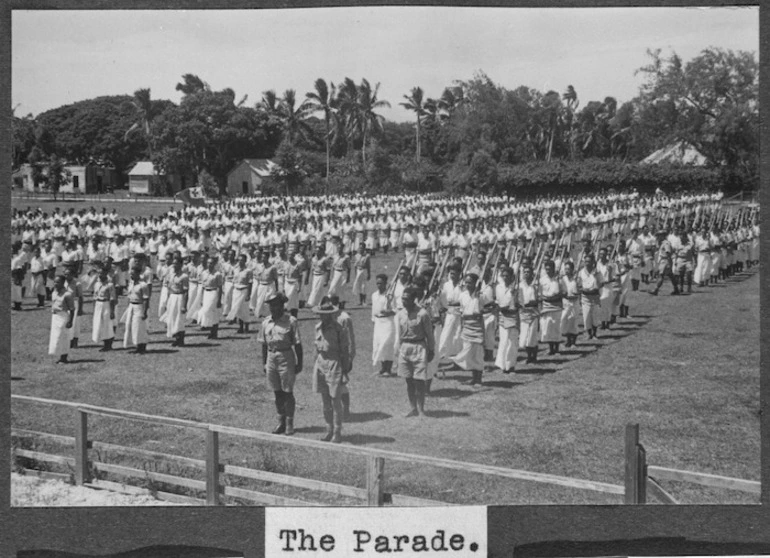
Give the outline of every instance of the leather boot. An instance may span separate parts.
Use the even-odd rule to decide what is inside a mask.
[[[341,443],[342,439],[341,438],[341,433],[342,427],[340,426],[335,426],[333,429],[331,440],[332,443]]]
[[[146,344],[142,343],[137,345],[136,353],[139,354],[145,354],[146,352]]]
[[[278,415],[278,419],[279,421],[277,425],[272,432],[274,434],[285,434],[287,425],[287,420],[285,415]]]
[[[210,333],[208,337],[210,339],[217,339],[218,337],[218,328],[219,326],[220,325],[216,324],[212,326]]]
[[[39,295],[37,296],[38,302],[38,307],[43,307],[45,304],[45,295]]]
[[[294,435],[295,431],[294,430],[293,417],[286,417],[285,435],[289,436]]]
[[[185,332],[183,331],[178,333],[178,339],[177,346],[185,346]]]

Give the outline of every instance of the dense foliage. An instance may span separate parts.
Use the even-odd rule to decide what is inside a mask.
[[[242,158],[271,158],[278,164],[273,188],[283,193],[376,192],[525,193],[616,188],[704,188],[745,189],[758,187],[759,150],[758,65],[754,54],[710,48],[685,64],[675,53],[666,58],[657,50],[648,52],[650,63],[636,71],[645,78],[639,96],[620,105],[613,96],[584,102],[570,84],[561,93],[522,86],[506,90],[481,71],[466,81],[455,81],[433,99],[418,85],[404,94],[399,104],[415,115],[410,123],[387,122],[379,112],[390,104],[379,96],[379,84],[345,78],[337,84],[318,78],[304,97],[291,89],[280,95],[270,89],[251,107],[230,88],[215,92],[200,77],[186,73],[176,88],[184,94],[179,104],[151,99],[149,89],[138,89],[133,96],[101,97],[54,109],[36,117],[13,118],[13,165],[28,162],[34,150],[38,161],[55,155],[68,161],[107,160],[122,174],[136,161],[150,158],[160,171],[199,176],[205,171],[223,189],[228,171]],[[706,166],[638,165],[648,154],[676,142],[685,142],[707,158]]]

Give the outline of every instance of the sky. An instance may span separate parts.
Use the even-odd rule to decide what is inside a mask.
[[[432,6],[424,7],[345,7],[296,9],[173,11],[41,11],[15,10],[12,14],[12,105],[17,116],[35,114],[70,103],[103,95],[131,94],[139,88],[150,88],[152,98],[179,101],[182,95],[174,89],[184,73],[196,74],[215,90],[230,87],[252,107],[266,90],[295,90],[299,99],[312,89],[318,77],[338,84],[346,77],[380,84],[379,98],[392,104],[379,112],[391,121],[409,121],[415,116],[399,105],[416,85],[422,88],[426,97],[439,97],[445,87],[483,71],[496,83],[510,89],[523,85],[541,90],[565,91],[568,85],[574,86],[582,105],[613,95],[620,103],[635,97],[643,78],[634,71],[648,63],[647,49],[662,49],[664,54],[677,53],[685,62],[709,47],[759,52],[759,7],[695,8],[481,8]]]

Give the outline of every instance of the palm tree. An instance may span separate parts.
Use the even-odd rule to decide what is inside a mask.
[[[296,108],[296,93],[294,89],[290,89],[285,91],[278,106],[278,111],[283,121],[285,136],[292,145],[298,136],[307,137],[312,136],[312,129],[306,121],[306,120],[312,109],[308,101],[305,101]]]
[[[151,126],[152,122],[157,115],[155,106],[151,100],[150,89],[140,89],[134,92],[134,96],[130,103],[136,109],[138,120],[124,133],[124,141],[135,131],[140,129],[143,131],[147,145],[147,155],[149,160],[152,160],[152,141]]]
[[[562,98],[566,102],[567,118],[567,134],[570,152],[570,159],[574,159],[575,151],[574,147],[575,143],[573,135],[573,124],[575,117],[575,115],[579,102],[576,91],[572,85],[568,85],[567,90],[563,93]]]
[[[357,124],[360,118],[360,108],[358,100],[359,94],[359,88],[351,78],[346,77],[339,87],[336,99],[334,101],[334,105],[337,110],[334,114],[335,124],[337,132],[344,131],[346,139],[348,153],[352,152],[353,148],[353,141],[356,134]]]
[[[405,102],[400,103],[400,105],[407,109],[415,112],[416,116],[416,151],[415,160],[419,163],[421,156],[421,120],[426,114],[425,106],[423,100],[423,90],[419,87],[413,87],[409,96],[404,95]]]
[[[455,110],[466,102],[464,95],[464,89],[460,86],[454,86],[445,88],[440,99],[438,101],[438,107],[442,112],[442,119],[448,119]]]
[[[177,84],[175,89],[182,92],[185,96],[204,91],[209,91],[211,90],[209,85],[196,75],[187,73],[182,76],[183,82]]]
[[[278,99],[276,94],[274,90],[268,90],[263,92],[262,98],[257,104],[257,108],[263,110],[269,114],[275,115],[279,113],[278,106]]]
[[[330,171],[330,153],[332,130],[332,120],[334,113],[335,96],[336,90],[334,83],[330,82],[328,86],[326,82],[322,78],[318,78],[315,83],[315,91],[306,93],[307,103],[308,109],[313,112],[324,112],[325,130],[326,160],[326,182],[328,186]]]
[[[385,107],[390,108],[390,103],[377,98],[380,83],[377,83],[373,90],[367,79],[363,79],[359,87],[358,102],[359,112],[357,122],[357,127],[362,136],[362,160],[365,168],[366,164],[366,147],[369,137],[376,132],[382,130],[384,117],[375,112],[376,109]]]

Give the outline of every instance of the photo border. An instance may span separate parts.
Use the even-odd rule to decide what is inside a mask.
[[[760,342],[761,505],[624,506],[620,505],[517,505],[488,507],[488,556],[533,556],[770,554],[770,380],[762,366],[770,361],[770,345],[763,335]],[[249,558],[261,557],[264,552],[264,507],[150,507],[10,508],[10,474],[0,474],[0,557],[34,549],[101,555],[158,547],[187,547],[185,556],[205,556],[205,548],[237,551]],[[5,131],[0,140],[0,184],[11,184],[10,106],[11,102],[11,13],[13,9],[36,10],[74,9],[115,10],[288,8],[373,6],[446,5],[462,7],[505,7],[520,8],[567,7],[724,7],[724,3],[715,0],[660,2],[533,0],[470,2],[466,1],[422,2],[392,1],[287,1],[163,0],[0,0],[0,107],[0,129]],[[760,177],[770,176],[770,125],[767,116],[770,103],[770,87],[766,86],[770,53],[770,6],[738,1],[728,3],[734,6],[759,6],[760,118]],[[0,471],[10,472],[10,379],[11,375],[10,320],[0,320],[0,445]],[[760,273],[760,331],[770,331],[770,279],[767,273]],[[7,203],[0,203],[0,236],[10,238],[10,188],[1,194]],[[770,262],[769,228],[761,228],[761,262]],[[770,208],[770,193],[760,178],[760,205]],[[10,309],[10,289],[0,289],[0,308]],[[1,261],[10,262],[10,242],[0,242]],[[10,268],[5,264],[0,271],[3,284],[10,284]]]

